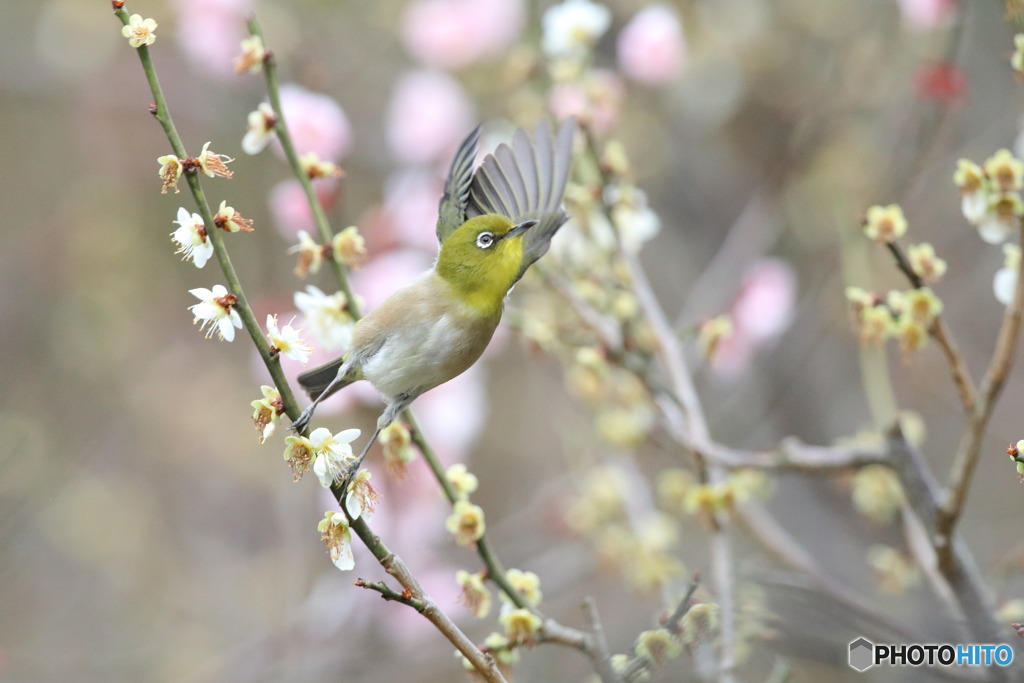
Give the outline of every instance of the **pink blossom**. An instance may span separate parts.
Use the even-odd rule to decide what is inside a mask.
[[[613,71],[598,69],[592,71],[583,83],[564,83],[555,85],[552,89],[549,98],[549,106],[557,118],[563,119],[573,115],[580,121],[589,125],[596,134],[604,134],[611,130],[618,122],[624,91],[623,82]]]
[[[791,321],[796,294],[796,277],[791,267],[783,261],[776,259],[764,259],[750,267],[745,274],[740,291],[733,303],[731,312],[734,326],[748,335],[757,343],[766,341],[779,335],[787,329]]]
[[[953,18],[956,0],[898,0],[899,6],[904,23],[908,28],[919,31],[927,31],[948,26]]]
[[[407,7],[402,26],[402,40],[407,52],[425,65],[445,69],[460,69],[482,58],[496,54],[510,45],[518,38],[523,22],[523,0],[415,0]]]
[[[718,344],[711,365],[719,374],[729,377],[737,376],[747,368],[757,349],[781,335],[790,325],[794,312],[797,285],[795,273],[788,264],[778,259],[764,259],[751,266],[744,275],[739,292],[731,305],[729,313],[733,324],[733,334],[723,338]]]
[[[375,531],[388,539],[392,547],[403,548],[403,558],[412,566],[416,566],[416,575],[427,593],[447,610],[457,605],[460,593],[454,578],[457,567],[450,552],[451,540],[445,529],[444,520],[450,512],[450,505],[438,494],[438,484],[421,457],[416,457],[407,467],[407,476],[400,478],[385,475],[378,450],[372,449],[368,461],[369,467],[375,471],[373,484],[382,495],[385,504],[379,506],[373,521]],[[412,645],[437,636],[430,625],[414,611],[406,608],[392,613],[377,615],[378,623],[388,629],[389,636],[399,647]],[[428,432],[427,436],[434,442],[434,434]]]
[[[755,349],[749,336],[743,335],[735,329],[733,334],[722,338],[717,344],[714,355],[711,361],[711,367],[717,375],[727,378],[736,378],[746,370],[753,356]]]
[[[487,374],[485,367],[478,362],[461,375],[423,394],[414,404],[414,409],[420,424],[438,451],[447,456],[446,461],[461,461],[469,448],[479,435],[485,423],[488,405],[485,385]]]
[[[668,83],[679,74],[686,60],[686,46],[682,28],[675,12],[666,5],[658,4],[647,7],[636,14],[622,30],[617,40],[617,53],[619,65],[624,74],[639,82],[654,86]]]
[[[311,209],[301,185],[297,180],[289,179],[280,182],[271,189],[268,198],[268,204],[274,219],[275,226],[282,237],[289,243],[296,241],[298,231],[303,230],[312,235],[317,233]],[[338,180],[331,178],[313,179],[313,187],[322,206],[329,208],[336,198],[339,186]]]
[[[175,0],[178,12],[177,40],[184,54],[196,69],[222,79],[235,78],[234,63],[240,42],[245,36],[245,18],[252,10],[252,0]]]
[[[313,92],[295,84],[286,84],[280,88],[281,107],[283,115],[298,155],[314,152],[323,160],[339,161],[350,148],[352,136],[351,128],[347,117],[341,106],[332,98],[325,94]],[[283,152],[275,139],[275,150],[283,159]]]
[[[449,75],[439,71],[422,69],[408,72],[400,78],[392,95],[387,118],[387,140],[396,159],[404,163],[423,164],[449,158],[457,146],[472,127],[474,114],[472,103],[458,82]]]
[[[433,255],[410,249],[395,249],[373,258],[362,268],[352,274],[353,290],[365,299],[364,311],[370,311],[398,289],[411,282],[432,266]]]
[[[390,225],[392,235],[399,243],[433,253],[437,249],[436,226],[439,199],[442,193],[443,185],[440,175],[421,169],[408,169],[391,175],[386,181],[384,190],[386,214]]]

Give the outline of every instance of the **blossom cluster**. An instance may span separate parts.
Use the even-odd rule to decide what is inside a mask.
[[[1007,149],[1000,149],[980,166],[969,159],[959,159],[953,180],[961,192],[961,207],[964,217],[978,229],[978,233],[985,242],[992,244],[1000,244],[1006,241],[1017,229],[1024,214],[1024,203],[1021,198],[1021,191],[1024,187],[1024,164]]]
[[[928,285],[941,279],[947,269],[947,263],[937,256],[933,246],[929,243],[913,244],[908,249],[906,262],[916,286],[903,291],[893,289],[884,297],[855,286],[846,287],[845,294],[850,305],[860,341],[864,345],[881,345],[888,339],[898,339],[902,351],[909,352],[921,349],[927,344],[929,332],[936,318],[942,311],[942,302]],[[873,206],[868,209],[863,225],[864,235],[875,242],[887,246],[903,258],[897,241],[907,233],[908,223],[900,206],[894,204],[886,206]]]
[[[1000,149],[981,165],[967,159],[959,159],[954,176],[954,182],[960,190],[962,213],[967,220],[976,227],[981,238],[989,244],[1003,245],[1005,259],[1004,265],[995,275],[993,285],[995,297],[1001,303],[1008,306],[1013,298],[1018,278],[1020,246],[1006,242],[1013,235],[1021,231],[1024,209],[1021,193],[1024,188],[1024,163],[1007,149]]]
[[[861,343],[867,345],[879,345],[889,338],[899,339],[900,349],[906,352],[922,349],[927,343],[929,328],[942,310],[942,303],[929,287],[914,288],[903,291],[891,290],[885,298],[857,287],[846,288],[846,296],[852,308]]]

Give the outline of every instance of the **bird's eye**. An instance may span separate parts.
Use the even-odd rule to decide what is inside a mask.
[[[488,249],[496,242],[493,234],[489,232],[481,232],[476,239],[476,246],[482,249]]]

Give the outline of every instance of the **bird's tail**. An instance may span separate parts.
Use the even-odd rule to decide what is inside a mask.
[[[311,399],[317,399],[338,375],[339,371],[344,364],[344,358],[339,358],[302,373],[298,377],[298,382],[307,393]],[[321,398],[326,398],[361,378],[350,372],[347,377],[335,383],[329,392]]]

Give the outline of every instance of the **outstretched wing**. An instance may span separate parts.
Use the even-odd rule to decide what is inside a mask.
[[[476,155],[481,126],[477,125],[460,145],[453,160],[440,202],[436,232],[439,243],[465,222],[473,171],[473,165]]]
[[[547,121],[540,121],[531,140],[521,128],[514,133],[511,147],[503,143],[493,153],[487,156],[472,177],[465,214],[465,218],[492,213],[507,216],[517,223],[533,218],[539,223],[525,232],[523,239],[523,264],[515,280],[521,278],[528,267],[547,251],[552,237],[569,218],[561,204],[570,169],[575,123],[575,119],[569,118],[561,124],[556,137]]]

